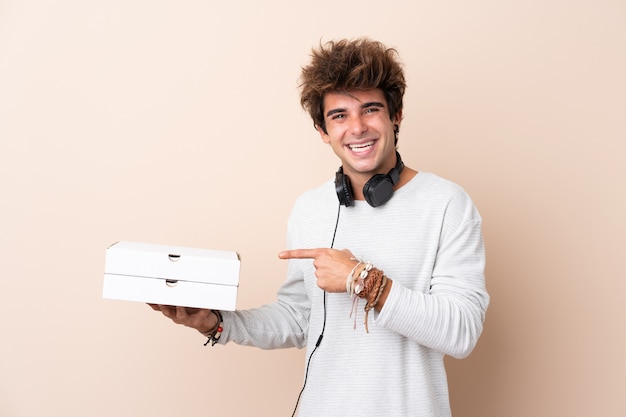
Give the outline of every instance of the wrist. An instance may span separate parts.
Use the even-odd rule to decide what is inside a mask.
[[[220,316],[217,311],[211,309],[208,313],[206,318],[202,326],[198,328],[198,331],[205,336],[209,337],[208,336],[216,331],[220,324]]]
[[[381,293],[378,301],[375,305],[374,307],[376,311],[380,312],[382,309],[386,301],[391,289],[392,283],[393,281],[387,277],[387,282]]]
[[[221,312],[218,310],[211,310],[211,312],[217,319],[217,324],[212,329],[208,331],[203,333],[204,336],[208,338],[205,344],[206,347],[210,342],[213,347],[219,340],[223,331],[223,318]]]
[[[383,271],[375,267],[369,262],[359,261],[350,272],[347,278],[346,285],[346,291],[353,300],[353,312],[358,302],[358,298],[366,300],[365,309],[365,318],[364,322],[366,332],[369,333],[368,324],[368,314],[371,309],[376,309],[379,313],[385,303],[391,287],[391,280],[385,275]]]

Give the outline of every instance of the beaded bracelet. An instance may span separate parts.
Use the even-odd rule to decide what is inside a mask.
[[[363,285],[363,281],[367,276],[367,274],[372,267],[372,264],[368,262],[364,262],[360,259],[354,257],[350,259],[358,261],[351,271],[347,277],[346,282],[346,291],[351,298],[362,290]]]
[[[353,293],[354,287],[353,289],[354,279],[354,275],[357,268],[358,267],[362,264],[362,260],[355,258],[351,258],[351,260],[357,260],[358,262],[351,271],[347,277],[346,282],[346,291],[351,298]]]
[[[210,310],[218,317],[218,323],[216,328],[203,334],[209,339],[203,345],[207,346],[210,342],[212,347],[217,343],[220,338],[223,331],[223,318],[221,312],[218,310]]]
[[[358,283],[355,285],[354,292],[356,294],[360,297],[362,292],[366,287],[366,283],[365,282],[368,277],[370,272],[373,268],[372,264],[368,262],[369,263],[366,263],[364,268],[360,273],[356,279]]]

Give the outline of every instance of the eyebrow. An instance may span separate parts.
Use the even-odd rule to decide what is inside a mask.
[[[369,102],[363,103],[360,107],[361,109],[365,109],[373,107],[379,108],[383,108],[385,107],[383,103],[382,102],[378,102],[372,101],[374,102]],[[334,114],[345,112],[347,110],[344,108],[335,108],[337,109],[333,109],[329,110],[326,114],[326,117],[330,117]]]

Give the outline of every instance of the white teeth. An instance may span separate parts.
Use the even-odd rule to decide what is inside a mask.
[[[360,144],[356,144],[348,145],[348,146],[352,151],[357,152],[362,152],[366,150],[372,146],[374,142],[375,141],[371,141],[366,143]]]

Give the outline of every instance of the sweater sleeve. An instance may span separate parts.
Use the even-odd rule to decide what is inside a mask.
[[[222,312],[224,319],[224,331],[220,339],[220,343],[234,342],[241,345],[252,346],[268,349],[296,347],[301,348],[305,346],[307,337],[309,304],[307,294],[302,287],[304,283],[291,274],[278,291],[278,298],[276,302],[253,309]]]
[[[302,348],[306,345],[311,301],[305,288],[303,273],[298,262],[290,261],[288,265],[287,278],[277,292],[277,301],[254,309],[222,312],[224,320],[224,330],[220,339],[220,343],[224,344],[229,342],[266,349],[287,348],[293,347]],[[287,244],[290,249],[293,245],[293,230],[288,233]],[[289,229],[292,229],[290,220]]]
[[[462,198],[453,199],[445,210],[436,257],[432,271],[431,284],[428,292],[410,289],[394,281],[387,299],[380,313],[376,317],[376,324],[401,334],[424,346],[457,358],[463,358],[469,355],[477,342],[482,331],[485,315],[489,302],[489,296],[486,290],[484,277],[485,255],[481,229],[481,218],[468,196],[461,196]]]

